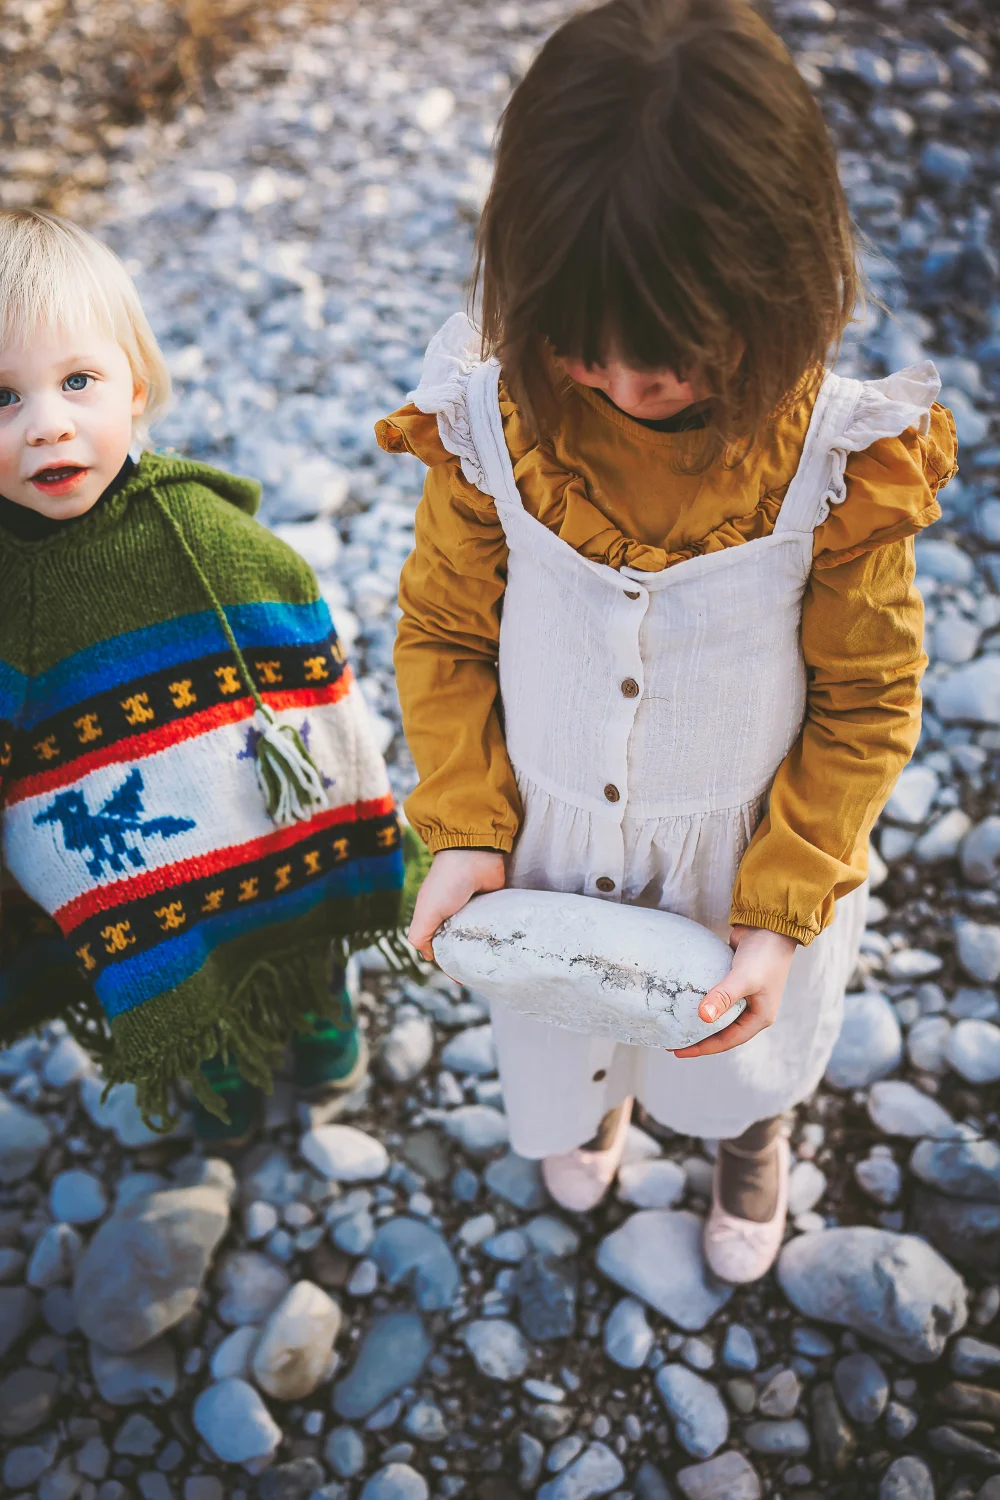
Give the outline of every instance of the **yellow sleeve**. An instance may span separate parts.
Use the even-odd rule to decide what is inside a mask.
[[[742,860],[735,885],[730,919],[733,923],[776,930],[807,944],[833,919],[834,901],[859,885],[866,877],[868,840],[874,824],[917,743],[920,724],[920,682],[927,660],[922,648],[923,604],[914,584],[914,542],[907,537],[828,568],[813,568],[803,604],[802,641],[809,674],[807,713],[802,734],[779,769],[771,789],[769,807]]]
[[[464,481],[457,458],[449,458],[429,468],[416,518],[414,550],[402,570],[399,595],[401,611],[394,658],[404,729],[421,781],[405,805],[406,814],[433,854],[447,848],[486,847],[509,853],[519,826],[521,808],[499,718],[497,666],[500,611],[506,581],[507,543],[492,500]]]

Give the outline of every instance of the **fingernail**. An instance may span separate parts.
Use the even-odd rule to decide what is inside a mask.
[[[708,1021],[713,1021],[717,1018],[718,1012],[718,1008],[715,1004],[710,1004],[705,1007],[705,1016]]]

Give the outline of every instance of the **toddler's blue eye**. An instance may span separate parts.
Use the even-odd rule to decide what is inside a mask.
[[[88,375],[81,373],[75,373],[68,376],[64,382],[64,388],[70,391],[77,392],[85,390],[92,378]]]
[[[15,392],[6,388],[0,388],[0,410],[13,405],[19,400]]]

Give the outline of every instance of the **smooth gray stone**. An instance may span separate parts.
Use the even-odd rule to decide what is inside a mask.
[[[808,1429],[802,1421],[794,1419],[751,1422],[743,1432],[744,1440],[751,1451],[764,1455],[802,1456],[809,1451],[811,1441]]]
[[[51,1141],[51,1133],[44,1121],[23,1107],[4,1093],[0,1093],[0,1185],[9,1186],[21,1181],[32,1172]]]
[[[634,1476],[633,1486],[637,1500],[673,1500],[673,1494],[661,1469],[649,1460],[643,1460]]]
[[[605,1321],[603,1339],[605,1353],[616,1364],[625,1369],[638,1369],[642,1367],[654,1343],[654,1334],[648,1323],[644,1305],[627,1296],[617,1303]]]
[[[826,1230],[801,1236],[785,1245],[778,1260],[777,1277],[783,1292],[804,1316],[845,1326],[919,1365],[939,1358],[949,1337],[963,1327],[967,1318],[967,1292],[961,1277],[923,1239],[862,1226]]]
[[[742,1453],[732,1450],[720,1454],[706,1462],[686,1467],[677,1472],[676,1479],[685,1500],[761,1500],[762,1488],[757,1472]]]
[[[922,1141],[914,1148],[909,1161],[909,1170],[927,1186],[953,1197],[1000,1203],[1000,1144],[992,1140],[958,1140],[944,1142]]]
[[[107,1210],[107,1199],[103,1185],[92,1173],[82,1170],[72,1170],[59,1173],[53,1181],[50,1193],[50,1207],[54,1218],[58,1221],[69,1224],[91,1224],[103,1217]]]
[[[722,1353],[723,1362],[729,1369],[749,1372],[756,1371],[759,1363],[759,1355],[755,1339],[749,1329],[739,1324],[731,1324],[727,1330]]]
[[[380,1066],[392,1081],[403,1084],[413,1081],[422,1073],[433,1056],[434,1044],[434,1032],[431,1024],[424,1015],[412,1015],[399,1018],[383,1040],[379,1057]]]
[[[689,1211],[645,1210],[635,1213],[616,1230],[602,1240],[597,1251],[597,1266],[606,1277],[624,1290],[649,1304],[686,1332],[700,1332],[731,1297],[733,1289],[712,1277],[705,1265],[701,1249],[702,1220]]]
[[[963,840],[959,853],[962,872],[966,880],[977,886],[987,886],[996,881],[1000,872],[1000,815],[992,815],[983,819],[973,827]]]
[[[268,1257],[257,1251],[234,1251],[226,1255],[220,1263],[214,1277],[216,1291],[218,1295],[217,1312],[221,1321],[230,1327],[261,1323],[271,1313],[285,1295],[292,1283],[288,1272]]]
[[[532,1253],[525,1258],[518,1268],[515,1285],[519,1322],[529,1338],[538,1343],[569,1337],[575,1332],[578,1272],[575,1260]]]
[[[531,1350],[520,1330],[513,1324],[501,1318],[476,1319],[462,1327],[460,1334],[481,1373],[494,1380],[507,1382],[520,1379],[526,1373],[531,1357]]]
[[[360,1500],[428,1500],[429,1490],[426,1479],[406,1463],[391,1463],[378,1471],[368,1479],[361,1493]]]
[[[728,1412],[715,1386],[682,1364],[666,1364],[656,1373],[655,1384],[660,1397],[673,1420],[678,1442],[693,1458],[709,1458],[726,1442],[729,1430]]]
[[[45,1423],[52,1414],[58,1394],[59,1377],[52,1371],[27,1367],[13,1371],[0,1384],[0,1438],[17,1438],[34,1431]]]
[[[444,1415],[439,1407],[431,1401],[424,1400],[416,1403],[407,1414],[403,1425],[406,1433],[424,1443],[434,1443],[443,1441],[448,1434],[448,1426]]]
[[[460,1287],[461,1277],[455,1258],[440,1232],[424,1221],[400,1215],[388,1220],[379,1228],[367,1252],[391,1287],[402,1284],[410,1286],[418,1307],[425,1311],[441,1310],[451,1306]]]
[[[625,1469],[617,1455],[602,1442],[593,1442],[566,1468],[554,1479],[543,1485],[537,1492],[537,1500],[595,1500],[619,1488],[625,1479]]]
[[[834,1384],[839,1399],[849,1417],[864,1426],[876,1422],[886,1408],[890,1392],[889,1381],[878,1363],[868,1353],[858,1352],[847,1355],[838,1361],[834,1370]]]
[[[490,1076],[496,1072],[497,1065],[492,1026],[486,1024],[469,1028],[458,1033],[448,1041],[442,1050],[440,1060],[442,1066],[459,1075]]]
[[[950,1067],[968,1082],[977,1085],[990,1084],[1000,1079],[1000,1028],[991,1021],[979,1019],[958,1020],[949,1035],[945,1051],[946,1061]],[[1000,935],[1000,927],[991,930]]]
[[[1000,1202],[981,1202],[944,1196],[924,1187],[916,1187],[911,1200],[910,1229],[931,1241],[947,1258],[962,1266],[974,1267],[988,1274],[995,1273],[1000,1260]]]
[[[192,1418],[196,1430],[216,1455],[226,1463],[245,1464],[269,1458],[281,1441],[282,1434],[258,1393],[244,1380],[227,1378],[204,1389],[194,1403]]]
[[[490,1192],[524,1211],[535,1211],[545,1208],[550,1200],[542,1180],[539,1162],[520,1157],[513,1151],[489,1163],[484,1174],[485,1183]]]
[[[341,1426],[334,1429],[327,1437],[324,1452],[325,1460],[340,1478],[350,1478],[360,1473],[365,1466],[366,1452],[364,1440],[354,1427]]]
[[[953,1138],[960,1133],[959,1128],[942,1106],[907,1081],[892,1079],[875,1083],[870,1090],[868,1101],[868,1112],[874,1124],[884,1134],[914,1139],[921,1137],[940,1139]]]
[[[161,1338],[130,1354],[112,1354],[92,1343],[89,1349],[90,1368],[101,1398],[110,1405],[124,1406],[144,1403],[161,1404],[173,1398],[178,1380],[177,1358],[173,1345],[165,1338]]]
[[[214,1251],[228,1228],[229,1204],[216,1188],[199,1187],[164,1191],[128,1204],[100,1226],[78,1263],[74,1286],[74,1300],[79,1326],[91,1340],[112,1353],[129,1353],[141,1348],[180,1321],[195,1306]]]
[[[906,1455],[895,1460],[886,1471],[880,1484],[878,1500],[935,1500],[935,1489],[932,1474],[922,1459],[913,1455]]]
[[[325,1475],[321,1465],[312,1457],[302,1457],[265,1470],[258,1481],[258,1500],[308,1500],[323,1483]]]
[[[0,1359],[4,1358],[17,1341],[27,1333],[38,1319],[40,1309],[37,1296],[25,1286],[0,1287]]]
[[[149,1457],[156,1453],[164,1441],[163,1433],[150,1419],[141,1413],[131,1413],[125,1420],[116,1435],[113,1444],[113,1452],[122,1455],[136,1457]]]
[[[950,1363],[952,1371],[963,1378],[976,1379],[984,1375],[994,1375],[1000,1372],[1000,1346],[969,1336],[960,1336],[952,1345],[950,1351]]]
[[[810,1401],[817,1452],[820,1468],[840,1474],[847,1468],[855,1452],[856,1442],[854,1433],[840,1407],[832,1384],[825,1381],[814,1386],[810,1394]]]
[[[373,1413],[398,1391],[416,1382],[433,1348],[420,1315],[414,1312],[392,1312],[374,1320],[364,1332],[351,1369],[334,1387],[333,1408],[337,1415],[348,1421],[362,1420]]]
[[[884,996],[872,990],[846,995],[844,1003],[844,1017],[839,1035],[825,1072],[825,1080],[832,1087],[845,1090],[865,1087],[893,1071],[900,1064],[903,1048],[902,1035],[895,1009]]]

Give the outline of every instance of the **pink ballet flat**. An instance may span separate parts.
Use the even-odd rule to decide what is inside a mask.
[[[719,1163],[715,1169],[712,1207],[705,1225],[703,1240],[706,1262],[717,1278],[731,1284],[745,1284],[757,1281],[770,1269],[781,1247],[787,1212],[789,1168],[789,1147],[787,1138],[781,1134],[773,1144],[778,1153],[779,1181],[776,1208],[771,1219],[760,1223],[736,1217],[723,1210],[719,1194]]]
[[[596,1207],[605,1195],[616,1175],[624,1150],[631,1117],[633,1100],[629,1098],[624,1101],[612,1144],[601,1152],[578,1148],[566,1153],[545,1157],[541,1168],[543,1180],[551,1196],[562,1208],[575,1213],[585,1213]]]

